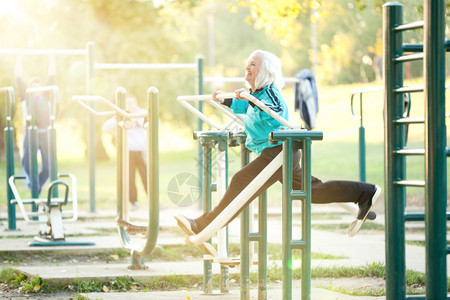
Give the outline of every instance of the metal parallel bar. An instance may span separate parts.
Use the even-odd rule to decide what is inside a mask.
[[[406,155],[424,155],[425,153],[425,149],[423,148],[402,148],[404,149],[395,150],[394,152],[395,154]]]
[[[294,130],[280,130],[282,131],[271,132],[270,135],[269,139],[277,141],[283,141],[288,139],[299,140],[309,138],[307,139],[314,140],[322,140],[323,138],[323,132],[319,131]]]
[[[245,81],[244,77],[204,77],[203,81],[206,82],[213,83],[217,82],[226,83],[244,83]],[[300,79],[296,77],[285,77],[284,79],[285,83],[296,83],[300,81]]]
[[[408,117],[409,118],[404,118],[394,119],[393,122],[397,124],[423,124],[425,122],[425,118],[421,117],[416,118],[412,118]]]
[[[423,44],[403,44],[402,48],[404,52],[423,52]],[[445,48],[446,52],[449,52],[450,50],[450,40],[448,39],[446,39],[444,43]]]
[[[405,298],[405,299],[410,300],[419,300],[426,299],[426,296],[424,295],[407,295]]]
[[[86,55],[86,50],[84,49],[0,49],[0,55],[16,55],[20,53],[20,54],[27,55],[48,55],[52,54],[57,55]]]
[[[406,87],[404,86],[399,88],[395,88],[392,90],[396,93],[402,93],[400,94],[406,93],[419,92],[423,92],[424,90],[424,86],[422,85],[418,86],[412,86]]]
[[[423,213],[406,213],[405,216],[405,221],[424,221],[425,219],[425,214]],[[446,215],[446,219],[449,220],[450,220],[450,213],[447,212]]]
[[[415,22],[408,23],[406,24],[398,25],[393,27],[393,31],[398,33],[399,32],[403,31],[410,30],[420,29],[424,27],[424,21],[417,21]]]
[[[423,53],[419,53],[417,54],[401,55],[401,56],[394,58],[394,61],[398,63],[399,62],[407,62],[412,61],[421,60],[424,58],[424,54]]]
[[[417,180],[394,180],[393,183],[394,185],[401,186],[419,187],[424,187],[425,185],[425,181]]]
[[[423,44],[403,44],[402,47],[403,52],[423,52]]]
[[[425,219],[425,214],[423,213],[405,213],[404,217],[405,221],[424,221]]]
[[[95,70],[150,70],[165,69],[163,70],[172,69],[196,69],[198,64],[192,63],[95,63]]]

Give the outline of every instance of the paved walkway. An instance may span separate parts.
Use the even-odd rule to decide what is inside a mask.
[[[30,247],[31,238],[19,236],[33,236],[37,231],[37,226],[18,221],[18,227],[20,231],[5,231],[6,224],[0,227],[3,239],[0,245],[0,251],[19,251],[28,253],[53,251],[67,254],[109,251],[115,248],[122,248],[118,235],[98,236],[98,229],[115,230],[115,224],[112,220],[115,212],[106,212],[94,218],[85,218],[77,223],[65,225],[66,234],[75,235],[82,233],[96,235],[92,236],[67,238],[67,241],[92,241],[96,244],[92,246]],[[51,267],[43,266],[17,266],[18,269],[31,275],[36,275],[54,282],[70,282],[77,278],[106,280],[119,276],[130,275],[144,282],[155,276],[170,275],[203,275],[203,261],[169,263],[165,262],[145,262],[149,269],[145,270],[129,271],[126,264],[86,265],[79,264],[55,266]],[[384,234],[363,231],[351,239],[342,232],[336,232],[312,230],[312,252],[327,254],[343,257],[339,259],[312,260],[312,267],[321,266],[359,266],[378,262],[384,264],[385,256]],[[205,295],[197,291],[166,291],[168,292],[126,293],[93,293],[85,295],[89,299],[215,299],[240,299],[239,291],[234,291],[227,295]],[[407,268],[425,273],[424,247],[407,246]],[[312,288],[312,299],[384,299],[384,297],[353,297],[332,292],[322,288]],[[278,217],[269,218],[269,243],[281,243],[281,223]],[[177,226],[172,216],[174,211],[165,210],[160,212],[160,227],[165,228]],[[184,237],[160,236],[157,243],[163,245],[184,243]],[[281,299],[281,287],[268,288],[268,299]],[[229,232],[239,232],[239,222],[232,222]],[[146,212],[133,213],[135,218],[145,220]],[[294,236],[300,233],[300,224],[296,224],[293,229]],[[239,243],[239,237],[231,234],[230,241]],[[257,290],[251,290],[251,299],[257,299]],[[352,220],[351,215],[341,221],[349,224]],[[213,263],[213,273],[219,273],[219,267]],[[317,220],[313,222],[337,222],[328,220]],[[322,210],[324,209],[313,205],[313,210]],[[378,216],[378,222],[383,222],[383,216]],[[194,215],[197,213],[187,211],[186,215]],[[293,295],[300,294],[299,290],[294,290]],[[278,211],[271,211],[272,215],[277,215]],[[236,267],[229,272],[238,272]]]

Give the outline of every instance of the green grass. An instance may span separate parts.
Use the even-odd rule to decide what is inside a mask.
[[[72,284],[52,285],[38,276],[33,277],[29,277],[25,274],[21,274],[10,268],[3,268],[0,274],[0,282],[7,284],[8,289],[21,288],[24,293],[54,293],[63,291],[76,293],[105,292],[132,292],[156,290],[166,290],[197,289],[202,286],[202,276],[181,276],[177,275],[156,277],[144,283],[131,276],[123,276],[114,278],[103,282],[92,280],[77,279]],[[379,263],[373,263],[362,266],[348,267],[338,266],[329,268],[319,267],[312,268],[311,274],[311,278],[315,279],[320,278],[341,278],[345,277],[362,278],[384,278],[385,274],[385,266]],[[408,294],[423,294],[425,285],[425,275],[424,273],[407,270],[406,275],[406,281]],[[349,290],[338,287],[321,285],[321,287],[331,290],[337,291],[341,293],[353,295],[380,296],[385,295],[384,289],[353,289]],[[281,266],[271,265],[268,270],[268,279],[269,283],[276,283],[280,281],[282,276]],[[293,279],[297,280],[301,279],[301,269],[297,268],[293,270]],[[250,275],[250,284],[256,284],[258,283],[257,273],[252,272]],[[239,274],[230,274],[231,282],[239,282]],[[213,282],[215,285],[219,284],[219,274],[213,274]]]

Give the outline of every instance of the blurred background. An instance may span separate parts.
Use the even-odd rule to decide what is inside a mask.
[[[358,129],[360,122],[351,115],[350,96],[354,88],[382,86],[382,22],[381,9],[385,1],[377,0],[189,0],[183,1],[143,0],[1,0],[0,5],[0,49],[85,49],[87,42],[94,41],[96,63],[196,63],[197,57],[204,57],[204,76],[243,77],[247,56],[256,48],[273,52],[281,58],[285,77],[293,77],[303,69],[313,70],[318,84],[319,108],[316,130],[324,131],[324,141],[313,145],[313,174],[322,179],[358,179]],[[146,107],[146,92],[149,86],[156,86],[160,93],[160,142],[161,200],[167,206],[172,205],[167,199],[167,184],[176,174],[193,171],[197,165],[196,142],[192,138],[192,130],[197,130],[197,120],[175,101],[178,95],[193,95],[196,90],[196,75],[194,70],[97,70],[93,76],[94,94],[113,100],[116,88],[122,86],[130,93],[136,95],[141,106]],[[75,173],[79,179],[79,201],[87,206],[88,196],[86,148],[87,140],[87,112],[71,101],[73,95],[86,94],[86,63],[83,57],[57,56],[56,82],[60,92],[60,106],[57,122],[59,170]],[[363,108],[367,143],[367,181],[383,186],[383,145],[382,92],[365,95]],[[98,197],[100,206],[114,208],[115,149],[113,143],[100,134],[103,121],[100,117],[97,121],[98,137],[96,148]],[[24,78],[47,75],[48,57],[31,55],[24,58]],[[0,55],[0,86],[16,86],[14,74],[15,55]],[[404,7],[404,23],[423,19],[422,0],[407,0]],[[406,82],[417,83],[422,79],[422,64],[408,63],[404,71]],[[17,157],[20,158],[23,127],[19,103],[14,121]],[[299,112],[294,110],[294,92],[292,84],[288,84],[283,92],[288,102],[292,121],[301,122]],[[231,91],[243,87],[243,83],[215,84],[208,83],[203,86],[205,94],[217,89]],[[423,176],[423,159],[413,158],[408,169],[416,177]],[[405,42],[422,43],[421,31],[403,35]],[[410,130],[410,143],[422,144],[423,132]],[[418,99],[413,103],[411,114],[423,115],[423,103]],[[0,135],[0,166],[4,171],[4,136]],[[5,199],[3,187],[5,172],[0,171],[0,199]],[[0,128],[5,126],[4,107],[3,103],[0,110]],[[236,165],[232,171],[239,168],[238,153],[230,154]],[[421,198],[419,191],[412,197]]]

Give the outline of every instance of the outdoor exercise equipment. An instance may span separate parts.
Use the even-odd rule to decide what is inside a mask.
[[[117,121],[117,217],[118,233],[124,248],[130,250],[132,258],[129,269],[146,269],[144,262],[144,257],[152,252],[156,245],[159,229],[159,166],[158,135],[158,90],[154,87],[150,87],[147,91],[148,111],[145,113],[137,113],[133,114],[125,112],[126,92],[124,88],[118,87],[115,94],[116,100],[116,104],[101,96],[83,95],[76,95],[71,98],[78,103],[91,114],[97,116],[115,116]],[[149,209],[147,226],[135,225],[130,222],[128,206],[129,206],[129,165],[127,129],[129,128],[130,120],[137,118],[148,118],[148,121],[143,125],[147,130],[148,156],[147,161],[147,175],[148,197]],[[93,108],[92,102],[99,102],[113,110],[101,111]],[[145,243],[140,243],[137,239],[132,240],[132,235],[137,235],[145,236]]]
[[[89,56],[88,63],[89,67],[88,78],[93,78],[96,71],[127,70],[149,70],[153,71],[162,70],[194,70],[197,79],[195,83],[195,90],[201,94],[202,89],[203,57],[197,57],[195,62],[191,63],[99,63],[95,61],[93,43],[89,50]],[[95,151],[96,153],[95,144],[95,114],[89,114],[89,146],[88,150],[89,164],[91,211],[95,211]],[[89,88],[87,94],[88,95],[92,94],[93,88]],[[201,121],[199,121],[199,127],[201,127]]]
[[[193,106],[188,103],[188,101],[200,101],[207,102],[223,111],[232,118],[243,118],[234,114],[227,109],[213,101],[209,95],[201,95],[200,97],[196,96],[186,96],[178,97],[180,103],[193,113],[197,115],[198,118],[204,121],[213,128],[220,129],[230,129],[230,125],[226,126],[217,124],[213,121],[205,116],[201,111],[199,113]],[[364,128],[362,124],[362,91],[356,90],[352,94],[351,103],[352,115],[361,120],[360,137],[359,141],[360,145],[359,151],[360,155],[360,179],[363,178],[361,181],[365,182],[365,139]],[[212,83],[218,82],[223,83],[244,83],[245,79],[241,77],[205,77],[203,82]],[[353,203],[339,203],[337,204],[351,214],[356,217],[358,213],[358,206]],[[360,116],[355,116],[353,112],[353,95],[361,92],[360,105]],[[300,79],[296,77],[285,77],[284,80],[287,83],[297,83]],[[377,215],[371,210],[366,218],[370,220],[375,220]],[[222,94],[219,98],[225,99],[233,97],[234,93],[230,93],[226,94]],[[266,108],[266,112],[271,113],[271,116],[279,118],[278,114],[273,113],[270,109]],[[289,128],[294,128],[292,124],[287,124]],[[373,88],[373,91],[377,91],[381,88]],[[294,125],[299,129],[302,125]],[[368,91],[372,91],[372,89],[367,89]],[[353,227],[352,223],[349,228]],[[235,124],[234,122],[229,124]]]
[[[311,232],[311,152],[311,140],[322,140],[322,132],[310,132],[301,129],[301,125],[293,124],[275,114],[260,101],[248,93],[241,93],[241,96],[252,102],[260,108],[265,111],[291,130],[284,130],[271,133],[269,139],[274,142],[283,141],[283,151],[235,198],[209,225],[196,235],[188,236],[185,242],[197,245],[207,242],[217,231],[225,226],[228,222],[262,186],[274,172],[283,166],[283,203],[282,207],[283,241],[283,299],[292,299],[292,249],[302,249],[302,299],[310,299],[311,279],[311,246],[310,242]],[[250,299],[249,276],[250,261],[249,256],[249,242],[254,241],[259,243],[258,260],[259,279],[258,284],[258,299],[267,299],[267,206],[265,192],[259,199],[258,232],[250,232],[249,207],[245,208],[241,216],[241,258],[239,262],[241,271],[241,299]],[[302,150],[303,191],[292,191],[292,154],[293,148]],[[300,240],[292,240],[292,200],[302,200],[302,235]],[[241,132],[229,132],[229,140],[234,139],[234,143],[239,142],[241,146],[241,162],[248,163],[249,159],[249,151],[245,149],[245,134]],[[212,95],[200,95],[196,96],[181,96],[177,98],[180,102],[194,99],[205,100],[211,99]],[[235,97],[234,93],[218,94],[219,99]],[[196,133],[195,135],[202,137],[205,133]],[[205,186],[210,183],[206,181]]]
[[[228,183],[228,147],[236,146],[240,144],[229,134],[238,130],[243,127],[243,118],[233,113],[221,105],[212,100],[210,94],[202,97],[196,96],[180,96],[177,98],[178,102],[196,116],[215,130],[203,131],[194,131],[194,139],[199,141],[201,146],[202,162],[202,171],[201,176],[203,185],[201,185],[203,201],[201,206],[204,212],[211,210],[211,192],[215,190],[218,200],[222,198],[226,190]],[[228,242],[227,227],[218,230],[218,251],[213,256],[205,250],[204,271],[204,280],[203,291],[206,293],[212,293],[212,271],[211,262],[218,263],[221,265],[220,279],[220,293],[227,293],[229,284],[228,267],[233,267],[240,264],[239,259],[228,257]],[[219,124],[204,114],[197,108],[190,104],[191,101],[200,102],[204,102],[209,104],[227,117],[231,121],[227,124]],[[215,165],[217,170],[216,183],[211,183],[212,171],[212,150],[214,147],[216,152],[215,159]],[[202,249],[205,245],[205,243],[198,244]]]
[[[203,80],[203,57],[197,57],[195,62],[191,63],[99,63],[95,61],[95,47],[94,42],[90,41],[86,45],[84,49],[0,49],[0,55],[16,55],[20,54],[34,56],[40,56],[52,54],[58,56],[74,56],[85,57],[86,67],[86,95],[93,95],[95,88],[95,82],[94,78],[96,71],[123,70],[175,70],[190,69],[194,71],[197,79],[195,83],[195,91],[202,94]],[[88,176],[89,178],[89,189],[90,211],[95,213],[96,207],[95,179],[96,151],[96,134],[95,130],[96,126],[95,114],[89,114],[88,119],[88,134],[87,153],[89,164]],[[202,121],[198,120],[198,128],[202,128]]]
[[[390,300],[407,299],[447,299],[447,255],[449,251],[446,239],[447,220],[450,214],[446,213],[447,199],[447,158],[449,151],[446,145],[445,102],[445,52],[450,50],[450,43],[445,38],[445,0],[424,0],[424,21],[403,24],[403,6],[398,3],[388,3],[383,6],[383,52],[385,153],[386,267],[386,298]],[[426,270],[425,274],[426,296],[406,296],[405,227],[405,221],[425,221],[425,252]],[[423,92],[425,105],[424,117],[415,118],[403,117],[403,94]],[[424,84],[419,86],[403,86],[403,62],[423,60]],[[425,187],[425,204],[424,213],[420,214],[405,213],[407,187]],[[425,180],[412,180],[406,178],[406,158],[413,155],[423,155],[425,162]],[[424,148],[408,148],[405,137],[406,125],[422,124],[424,128]],[[403,31],[423,29],[423,44],[404,44],[402,37]]]
[[[14,166],[13,157],[8,157],[8,186],[12,193],[13,197],[8,199],[9,204],[13,205],[17,204],[24,218],[27,223],[40,223],[40,228],[39,235],[35,237],[36,242],[31,242],[29,246],[48,246],[71,245],[92,245],[95,243],[87,242],[70,242],[65,240],[64,227],[63,222],[74,222],[78,219],[77,210],[77,188],[75,175],[69,174],[62,174],[58,173],[57,165],[56,142],[56,134],[55,121],[57,113],[59,98],[57,86],[49,86],[45,87],[30,88],[26,90],[26,100],[27,124],[30,125],[26,128],[29,139],[30,167],[31,199],[23,199],[18,190],[16,184],[16,180],[26,180],[25,176],[14,175]],[[48,138],[50,181],[46,198],[39,198],[38,184],[37,179],[38,170],[37,147],[37,127],[35,121],[35,111],[33,95],[47,93],[50,116],[50,125],[47,130]],[[32,204],[32,209],[31,213],[25,208],[25,204]],[[12,147],[12,138],[8,138],[8,148]],[[62,178],[70,178],[70,185],[61,179]],[[59,197],[60,187],[65,195],[63,197]],[[66,209],[69,202],[72,206],[72,210]],[[69,199],[69,186],[73,190]],[[9,88],[9,95],[13,91]],[[15,216],[15,212],[10,215]]]
[[[85,57],[87,66],[89,66],[90,58],[93,57],[93,42],[87,42],[85,49],[0,49],[0,55],[3,56],[35,56],[39,57],[52,55],[57,56],[62,56]],[[8,230],[16,230],[16,216],[15,205],[8,204]],[[86,78],[87,85],[86,86],[87,94],[92,88],[92,73],[90,68],[86,68],[87,75]],[[11,134],[11,139],[7,139],[7,141],[11,140],[10,146],[13,147],[12,136],[12,126],[5,133]],[[10,201],[12,198],[12,191],[10,191],[10,196],[7,197]],[[13,161],[8,164],[13,166]],[[11,159],[13,159],[13,155],[11,154]],[[33,197],[37,197],[35,194]],[[30,204],[33,206],[35,204]],[[9,186],[9,183],[6,184]],[[13,175],[13,169],[12,170]]]

